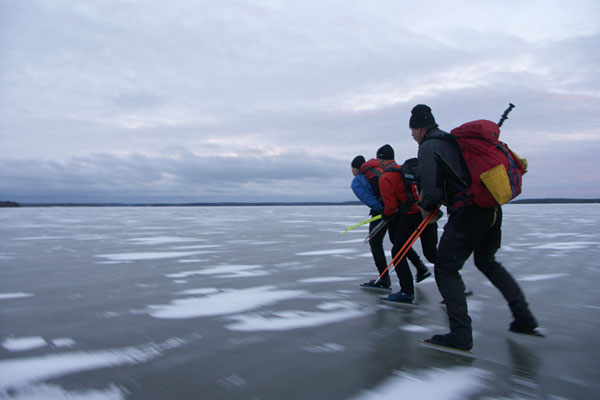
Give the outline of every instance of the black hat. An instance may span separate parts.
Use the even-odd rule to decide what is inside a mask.
[[[361,167],[364,162],[365,164],[365,159],[362,155],[358,155],[352,160],[351,164],[352,168],[357,168],[357,169]]]
[[[410,127],[415,129],[427,127],[436,124],[435,119],[433,115],[429,106],[423,104],[419,104],[414,107],[411,112],[411,116],[409,124]]]
[[[380,147],[377,151],[376,156],[378,159],[389,160],[393,160],[394,158],[394,151],[392,147],[388,144],[383,145],[385,146]]]

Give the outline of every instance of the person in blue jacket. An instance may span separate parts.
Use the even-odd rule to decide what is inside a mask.
[[[358,199],[370,209],[369,215],[374,216],[380,215],[383,211],[383,204],[379,190],[378,184],[378,180],[383,171],[379,165],[377,159],[372,159],[367,162],[362,155],[358,155],[351,161],[352,172],[354,176],[352,181],[351,188]],[[369,241],[371,252],[380,277],[387,267],[387,262],[383,246],[383,241],[386,235],[387,229],[380,229]],[[431,275],[427,268],[422,262],[418,254],[411,248],[406,257],[416,266],[419,271],[426,271],[417,277],[417,283]],[[391,289],[391,281],[387,272],[377,283],[377,279],[371,280],[360,285],[365,288],[384,289]],[[384,220],[380,219],[370,223],[369,228],[369,234]]]

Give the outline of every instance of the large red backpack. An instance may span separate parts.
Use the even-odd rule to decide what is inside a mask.
[[[527,162],[511,151],[507,145],[499,140],[500,130],[498,124],[488,120],[479,120],[466,123],[452,130],[451,134],[455,138],[471,176],[471,185],[452,200],[452,207],[456,208],[473,203],[481,207],[488,208],[507,203],[521,193],[522,175],[526,173],[527,167]]]
[[[415,158],[407,160],[401,167],[395,162],[386,167],[385,172],[391,172],[400,173],[404,187],[404,191],[406,195],[406,200],[400,204],[399,208],[400,212],[410,214],[419,212],[417,204],[419,198],[417,181],[419,177],[416,175],[418,166],[418,160]]]
[[[378,182],[379,178],[383,172],[379,165],[378,160],[373,158],[369,160],[362,164],[359,170],[368,180],[377,198],[380,199],[381,197]]]

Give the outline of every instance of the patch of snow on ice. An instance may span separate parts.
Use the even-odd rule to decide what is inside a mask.
[[[34,236],[32,237],[27,237],[15,238],[12,240],[22,240],[27,241],[32,240],[30,241],[41,240],[48,240],[61,239],[70,238],[67,236]]]
[[[297,256],[304,256],[323,255],[334,255],[345,254],[354,253],[358,251],[354,249],[336,249],[334,250],[326,250],[316,251],[306,252],[296,253]]]
[[[32,336],[30,337],[10,337],[5,339],[2,343],[2,347],[9,351],[14,352],[25,351],[34,349],[46,346],[47,342],[41,337],[37,336]]]
[[[158,236],[156,237],[150,237],[136,238],[128,239],[127,241],[135,244],[146,245],[154,245],[174,243],[193,242],[199,241],[203,241],[203,239],[200,240],[195,238],[190,238],[167,236]]]
[[[223,245],[213,244],[211,245],[199,245],[179,246],[169,246],[171,249],[176,250],[186,250],[197,249],[216,248],[223,247]]]
[[[559,233],[551,233],[535,232],[533,233],[526,233],[522,235],[525,236],[531,236],[545,238],[554,238],[566,236],[578,236],[581,234],[575,233],[565,233],[567,232]]]
[[[400,329],[411,332],[419,333],[424,332],[428,332],[430,329],[427,327],[409,324],[401,326],[400,325]]]
[[[263,270],[263,265],[224,265],[220,266],[214,266],[192,271],[187,271],[165,275],[170,278],[186,278],[197,275],[223,275],[220,277],[226,278],[249,277],[270,275],[270,272]]]
[[[197,251],[193,252],[142,252],[122,253],[110,254],[96,255],[95,257],[105,258],[111,261],[132,261],[149,260],[171,258],[176,258],[183,257],[200,254],[207,253],[207,251]]]
[[[363,243],[364,241],[364,239],[363,238],[359,238],[357,239],[345,240],[342,242],[347,243]],[[333,243],[332,241],[331,243]]]
[[[123,400],[126,398],[124,393],[114,385],[109,385],[107,389],[102,390],[68,391],[57,385],[45,385],[41,384],[21,388],[10,395],[10,399],[15,400],[38,400],[40,399],[49,400]]]
[[[501,248],[502,251],[511,252],[522,252],[526,250],[524,249],[519,249],[512,246],[503,245]]]
[[[57,347],[62,348],[66,348],[73,347],[76,343],[74,339],[65,337],[61,337],[63,338],[57,338],[51,339],[52,344]]]
[[[351,277],[343,277],[331,276],[329,277],[323,277],[311,278],[303,279],[298,282],[303,283],[326,283],[330,282],[347,281],[355,280],[355,278]]]
[[[150,315],[156,318],[167,319],[183,319],[230,314],[248,311],[253,309],[303,295],[306,292],[295,290],[274,290],[275,286],[261,286],[252,288],[223,292],[202,297],[195,297],[191,298],[177,299],[166,305],[152,305],[148,306]]]
[[[141,346],[90,352],[78,352],[51,354],[35,357],[0,360],[0,392],[7,389],[18,388],[25,385],[74,373],[102,368],[127,364],[131,365],[145,362],[161,355],[163,351],[180,346],[185,342],[178,338],[173,338],[159,344],[150,344]]]
[[[354,303],[346,302],[343,304],[339,303],[327,303],[316,307],[325,310],[331,310],[331,312],[311,312],[295,310],[276,312],[270,314],[266,316],[260,315],[242,315],[232,316],[231,319],[238,321],[227,325],[226,328],[236,331],[278,331],[320,326],[343,321],[363,316],[369,314],[371,311],[364,309],[359,309]]]
[[[0,293],[0,300],[13,299],[20,298],[24,298],[33,297],[33,294],[25,293],[21,292],[18,292],[14,293]]]
[[[404,398],[417,398],[421,400],[460,400],[466,398],[480,389],[486,387],[483,380],[491,375],[490,373],[478,368],[468,367],[460,367],[456,368],[442,369],[435,368],[418,374],[395,371],[393,375],[375,388],[368,390],[364,390],[352,400],[376,400],[397,398],[399,393]]]
[[[223,386],[230,387],[238,387],[246,385],[247,381],[243,378],[238,375],[235,374],[230,376],[219,379],[219,384],[220,382]]]
[[[553,279],[568,276],[568,274],[566,273],[556,273],[552,274],[546,274],[526,275],[520,276],[516,279],[519,281],[537,281],[542,280]]]
[[[596,242],[556,242],[552,243],[548,243],[532,247],[532,249],[538,249],[559,250],[575,250],[584,249],[591,246],[596,246],[600,243]]]
[[[322,345],[318,345],[306,346],[302,348],[302,349],[308,352],[315,353],[322,353],[341,352],[345,350],[346,348],[345,346],[334,343],[326,343]]]
[[[199,288],[197,289],[192,289],[186,290],[179,292],[175,293],[178,295],[203,295],[217,293],[219,292],[219,289],[213,288]]]

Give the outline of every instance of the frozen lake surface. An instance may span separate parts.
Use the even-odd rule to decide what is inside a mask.
[[[475,292],[468,302],[473,321],[475,358],[456,356],[420,347],[416,341],[447,331],[447,322],[433,278],[417,284],[418,307],[399,308],[381,304],[380,295],[359,289],[359,284],[377,276],[368,247],[363,242],[366,226],[338,237],[344,228],[368,217],[364,206],[283,207],[25,208],[0,210],[0,399],[390,399],[600,399],[600,290],[600,204],[582,205],[509,205],[504,207],[503,246],[497,257],[519,281],[536,316],[550,334],[545,338],[522,337],[505,331],[511,318],[504,300],[469,260],[462,271],[466,285]],[[400,287],[393,277],[394,292]]]

